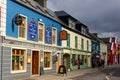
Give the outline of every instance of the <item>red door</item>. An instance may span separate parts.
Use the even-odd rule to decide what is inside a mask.
[[[32,75],[38,74],[39,72],[39,51],[33,51],[32,54]]]

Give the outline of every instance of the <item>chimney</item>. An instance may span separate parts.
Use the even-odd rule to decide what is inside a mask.
[[[34,0],[37,2],[44,8],[47,8],[47,0]]]
[[[96,33],[92,33],[93,35],[97,37],[98,34]]]

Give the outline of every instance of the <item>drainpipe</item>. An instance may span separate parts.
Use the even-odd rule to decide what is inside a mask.
[[[2,43],[1,50],[1,80],[2,80],[3,71],[2,68],[3,70],[2,64],[3,66],[3,38],[5,37],[1,36],[1,45]]]

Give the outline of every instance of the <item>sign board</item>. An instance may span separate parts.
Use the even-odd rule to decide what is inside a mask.
[[[15,19],[15,24],[17,25],[21,25],[23,21],[23,17],[19,14],[16,15],[14,21]]]
[[[67,31],[63,30],[60,32],[60,40],[67,40]]]
[[[30,20],[28,27],[28,32],[30,36],[31,40],[35,40],[37,36],[37,26],[34,20],[32,20],[34,19]]]
[[[67,76],[66,67],[64,65],[60,65],[58,70],[58,74],[66,74]]]

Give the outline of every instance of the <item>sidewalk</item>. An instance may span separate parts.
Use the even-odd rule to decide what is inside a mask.
[[[74,71],[70,71],[66,73],[68,74],[63,76],[64,75],[58,75],[55,73],[45,74],[40,76],[34,77],[25,78],[19,79],[14,79],[17,80],[73,80],[71,79],[70,78],[78,76],[83,75],[87,73],[90,73],[98,71],[98,68],[93,69],[91,68],[89,69],[83,69]]]
[[[46,74],[39,76],[37,76],[35,77],[36,76],[32,77],[25,78],[17,79],[14,80],[73,80],[69,78],[77,77],[81,75],[83,75],[87,73],[91,73],[96,72],[100,70],[105,69],[112,67],[117,66],[119,67],[120,65],[108,65],[110,66],[106,65],[104,68],[100,67],[102,68],[98,68],[92,69],[93,68],[85,69],[79,69],[81,70],[71,71],[67,72],[67,75],[62,76],[64,75],[58,75],[55,73]],[[112,79],[115,80],[117,79]],[[114,77],[113,76],[113,78],[114,78]]]

